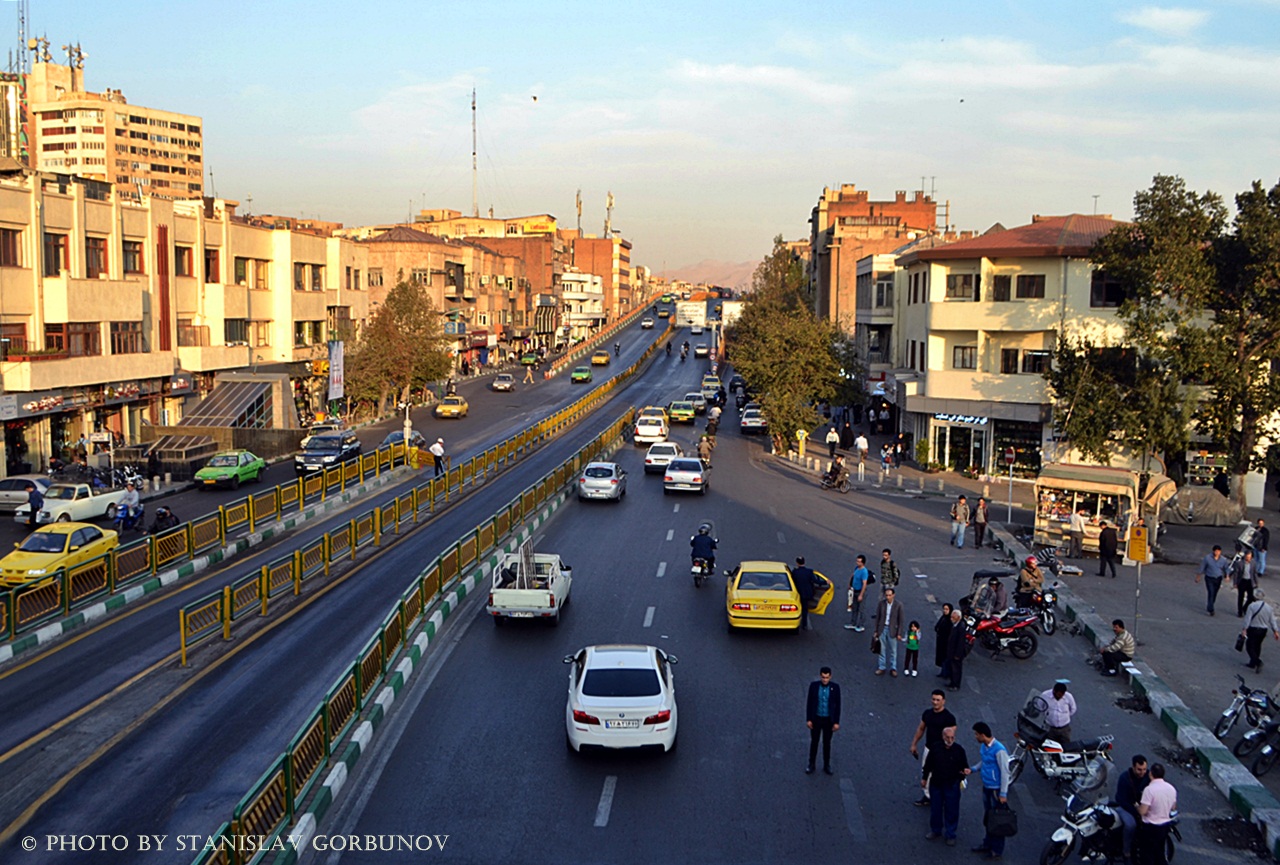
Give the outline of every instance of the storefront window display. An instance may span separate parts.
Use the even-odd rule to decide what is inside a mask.
[[[1042,425],[1037,423],[1001,420],[993,420],[992,449],[993,454],[1003,455],[1009,448],[1013,448],[1016,454],[1013,472],[1016,477],[1035,477],[1039,474],[1042,464],[1041,454],[1042,432]],[[1000,473],[1008,472],[1008,467],[1001,462]]]

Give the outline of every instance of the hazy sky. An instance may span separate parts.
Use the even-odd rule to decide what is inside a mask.
[[[583,190],[583,229],[601,232],[607,190],[616,196],[613,223],[634,245],[632,260],[660,271],[707,259],[753,261],[767,252],[773,235],[800,238],[823,187],[854,182],[878,200],[923,185],[951,204],[951,223],[964,230],[1027,223],[1032,215],[1094,211],[1129,217],[1133,195],[1159,173],[1180,174],[1192,188],[1232,196],[1257,178],[1272,186],[1280,175],[1280,0],[1233,0],[1166,7],[1126,2],[825,2],[482,2],[139,0],[31,0],[31,29],[57,46],[78,40],[87,54],[87,89],[119,88],[133,103],[203,116],[206,160],[218,196],[252,202],[252,211],[320,217],[349,225],[404,220],[423,205],[471,211],[471,88],[479,90],[479,208],[501,217],[548,211],[573,228],[575,191]],[[16,3],[4,0],[0,16],[17,45]]]

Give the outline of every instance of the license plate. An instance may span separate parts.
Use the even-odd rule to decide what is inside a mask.
[[[631,729],[638,728],[640,724],[639,719],[624,719],[620,720],[606,721],[604,723],[607,729]]]
[[[213,479],[207,479],[203,482],[207,485],[216,485],[217,481]]]
[[[518,611],[507,614],[511,617],[528,618],[534,617],[534,613],[530,611]]]
[[[776,612],[778,608],[776,605],[760,604],[752,605],[753,611],[772,612]]]

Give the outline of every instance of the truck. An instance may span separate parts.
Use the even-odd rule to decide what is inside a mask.
[[[41,525],[56,522],[85,522],[104,516],[114,520],[118,503],[126,493],[125,488],[98,488],[88,483],[58,483],[50,486],[44,493],[44,503],[35,521]],[[15,512],[15,522],[26,524],[29,516],[30,505],[23,504]]]
[[[679,327],[688,326],[704,327],[706,323],[706,303],[702,301],[678,301],[675,305],[675,326]]]
[[[508,618],[540,618],[552,627],[557,626],[564,607],[569,601],[572,579],[572,568],[561,561],[559,554],[534,552],[531,540],[526,540],[516,552],[503,554],[494,570],[486,611],[493,618],[495,625],[500,625]]]

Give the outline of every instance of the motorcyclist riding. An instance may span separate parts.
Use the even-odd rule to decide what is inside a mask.
[[[672,354],[672,346],[670,340],[665,346],[665,350],[668,357]]]
[[[1015,606],[1024,607],[1030,604],[1032,599],[1032,594],[1041,591],[1045,579],[1039,568],[1039,563],[1035,556],[1030,556],[1025,559],[1024,565],[1019,574],[1018,585],[1014,598]]]
[[[126,488],[126,492],[117,504],[117,511],[123,514],[122,528],[132,528],[139,515],[140,505],[140,497],[133,483],[129,483]]]
[[[155,534],[175,527],[180,524],[179,520],[168,507],[162,506],[156,509],[156,512],[150,530],[151,534]]]
[[[711,455],[713,448],[713,444],[707,435],[703,435],[699,441],[697,448],[697,452],[701,461],[709,468],[711,464]]]
[[[842,455],[837,454],[831,463],[824,477],[824,481],[833,486],[839,485],[841,481],[847,479],[849,474]]]
[[[616,343],[615,342],[614,347],[615,356],[618,356],[620,351],[620,343]]]
[[[717,547],[717,540],[711,536],[709,528],[706,524],[699,526],[697,534],[691,537],[691,560],[701,558],[707,560],[709,569],[714,571],[715,561],[715,551]]]

